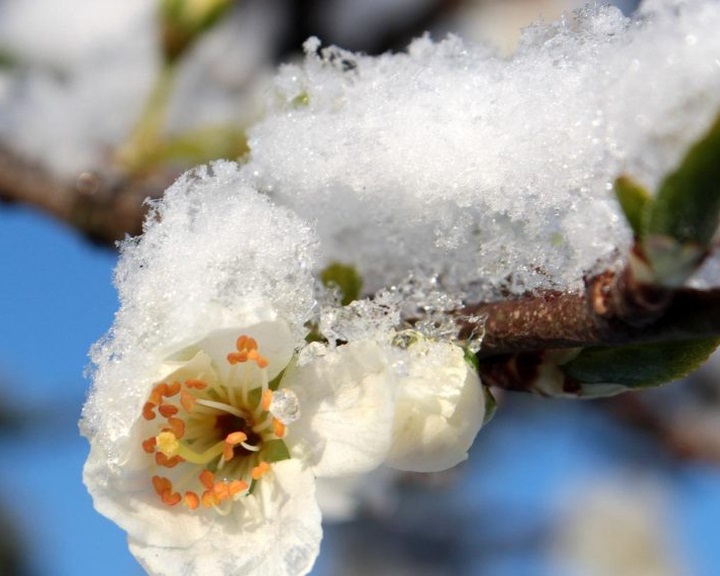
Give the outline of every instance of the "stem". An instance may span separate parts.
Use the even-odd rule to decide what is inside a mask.
[[[119,149],[117,157],[118,164],[130,173],[137,173],[143,171],[147,166],[149,158],[153,156],[154,150],[159,146],[165,123],[168,104],[177,79],[177,66],[173,64],[165,64],[160,71],[156,79],[143,111],[127,143]]]

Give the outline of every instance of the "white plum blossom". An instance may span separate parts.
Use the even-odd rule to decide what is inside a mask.
[[[449,342],[431,340],[414,332],[411,344],[403,349],[397,349],[394,355],[397,374],[393,444],[385,462],[387,466],[403,470],[421,472],[433,472],[451,468],[467,458],[467,453],[484,421],[486,409],[485,397],[477,371],[468,363],[463,349]]]
[[[321,537],[320,512],[314,496],[314,477],[367,472],[378,465],[389,449],[392,423],[391,374],[378,347],[370,343],[350,344],[281,375],[293,356],[291,332],[281,320],[241,328],[220,330],[170,356],[163,365],[165,375],[148,386],[146,399],[130,432],[133,448],[121,474],[109,476],[102,448],[93,443],[84,476],[97,508],[129,532],[132,552],[149,572],[156,574],[307,574],[318,552]]]
[[[402,350],[368,318],[371,327],[343,344],[304,341],[313,315],[316,240],[312,228],[287,209],[279,208],[254,190],[243,170],[233,163],[221,162],[186,173],[154,208],[141,238],[125,242],[116,277],[122,304],[109,335],[93,349],[94,383],[80,426],[92,445],[83,476],[97,509],[127,531],[131,551],[149,573],[161,575],[198,574],[290,576],[309,572],[317,556],[322,535],[320,509],[315,492],[316,479],[345,479],[368,473],[383,465],[409,470],[438,470],[462,461],[483,419],[482,391],[456,344],[422,341]]]

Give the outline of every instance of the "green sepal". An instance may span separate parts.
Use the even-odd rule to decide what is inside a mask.
[[[497,402],[490,390],[489,387],[483,386],[481,385],[483,394],[485,399],[485,413],[482,426],[485,426],[494,416],[497,410]]]
[[[302,108],[308,106],[310,100],[309,95],[307,91],[303,91],[291,100],[291,105],[295,108]]]
[[[464,357],[466,361],[475,371],[475,372],[479,372],[479,361],[476,354],[466,348],[463,348]]]
[[[285,370],[283,370],[271,381],[269,382],[268,386],[270,390],[275,391],[278,389],[284,375]]]
[[[305,337],[306,343],[319,342],[323,343],[327,343],[327,339],[320,333],[319,328],[317,324],[312,322],[306,322],[305,327],[309,330]]]
[[[250,390],[247,394],[248,402],[251,408],[255,409],[260,403],[262,394],[262,387],[257,387]]]
[[[614,189],[618,200],[625,216],[633,232],[635,238],[641,238],[644,233],[644,215],[652,202],[652,198],[650,193],[647,189],[627,175],[621,175],[616,180],[614,184]]]
[[[720,338],[713,338],[674,342],[667,342],[652,344],[642,344],[617,347],[596,347],[583,349],[576,358],[559,367],[567,377],[579,385],[581,389],[579,395],[585,397],[610,395],[624,391],[658,386],[686,376],[701,365],[720,344]]]
[[[669,236],[680,243],[694,243],[705,247],[709,245],[720,220],[720,115],[718,115],[707,133],[691,147],[676,170],[665,177],[646,215],[646,233]]]
[[[320,278],[323,284],[327,287],[335,287],[339,290],[341,298],[341,303],[344,307],[360,297],[362,286],[362,278],[354,267],[350,265],[339,263],[333,263],[322,271]]]
[[[637,279],[649,283],[670,288],[681,287],[697,270],[704,260],[706,253],[706,249],[697,243],[691,242],[680,243],[668,236],[656,234],[649,234],[638,242],[641,258],[631,257],[633,267]]]
[[[280,439],[274,439],[274,440],[263,441],[262,455],[262,459],[268,463],[272,463],[290,459],[291,457],[290,453],[284,441]]]

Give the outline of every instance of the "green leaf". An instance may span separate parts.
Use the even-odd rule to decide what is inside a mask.
[[[644,232],[643,227],[644,214],[647,210],[652,202],[652,198],[648,190],[627,175],[621,175],[615,180],[614,187],[617,198],[628,222],[631,227],[636,238],[641,238]]]
[[[720,338],[670,342],[612,347],[584,348],[577,357],[560,367],[566,376],[575,381],[582,387],[581,396],[592,396],[609,395],[627,390],[658,386],[685,376],[701,365],[717,347],[720,343]]]
[[[342,305],[347,305],[359,298],[362,287],[362,278],[353,266],[339,263],[333,263],[326,268],[321,274],[321,280],[324,285],[328,287],[336,287],[340,292]]]
[[[679,167],[665,178],[647,214],[646,233],[668,236],[681,243],[693,243],[708,246],[718,226],[720,219],[720,115],[718,115],[708,132],[690,148]]]
[[[265,441],[263,442],[262,455],[262,459],[268,463],[272,463],[290,459],[291,457],[289,450],[283,440],[279,439]]]

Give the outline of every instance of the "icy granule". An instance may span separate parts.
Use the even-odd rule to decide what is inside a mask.
[[[369,339],[396,344],[395,335],[404,330],[435,340],[458,340],[460,329],[459,319],[478,325],[477,330],[466,338],[464,345],[475,351],[479,350],[483,334],[484,317],[472,315],[461,316],[458,312],[467,301],[466,293],[448,290],[437,276],[418,274],[409,277],[399,284],[380,290],[370,298],[356,301],[344,307],[338,305],[337,300],[321,301],[319,331],[329,342]]]
[[[115,276],[121,304],[111,333],[93,349],[94,388],[84,412],[84,429],[91,434],[104,421],[102,433],[109,448],[113,439],[127,433],[162,365],[168,355],[207,336],[210,331],[232,327],[241,328],[262,321],[281,319],[289,324],[297,343],[301,343],[306,333],[304,326],[314,306],[314,280],[310,271],[315,267],[316,240],[313,229],[285,208],[275,206],[251,187],[233,162],[217,162],[186,173],[166,193],[162,201],[157,203],[141,237],[124,243]]]
[[[256,177],[260,187],[307,219],[316,219],[325,257],[357,265],[370,291],[396,284],[418,269],[441,275],[446,285],[464,290],[477,299],[543,288],[580,288],[583,274],[601,260],[610,261],[627,248],[631,238],[610,187],[616,176],[625,169],[651,186],[659,181],[720,108],[720,6],[716,1],[700,0],[694,3],[664,2],[670,6],[644,10],[637,21],[630,21],[613,8],[590,8],[573,20],[530,28],[513,59],[500,59],[482,47],[466,45],[453,37],[437,44],[426,38],[415,41],[406,53],[372,58],[331,48],[316,54],[317,41],[308,42],[305,65],[285,67],[278,78],[269,117],[251,131],[252,159],[246,169]]]

